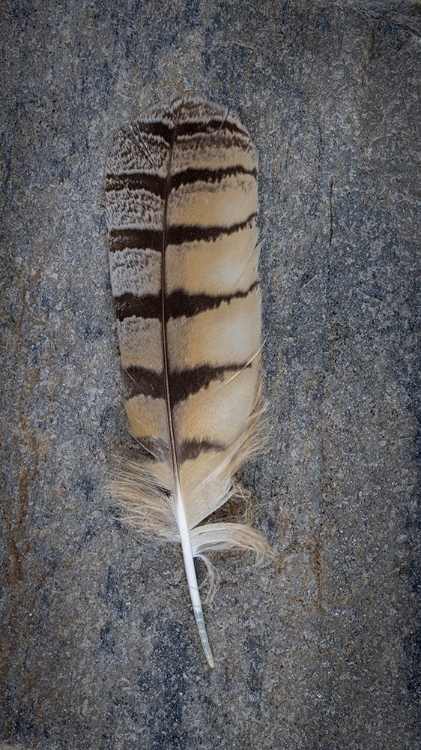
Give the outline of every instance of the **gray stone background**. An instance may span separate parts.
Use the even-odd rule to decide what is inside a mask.
[[[3,7],[2,200],[3,478],[1,746],[50,750],[299,750],[393,750],[420,748],[419,722],[421,631],[417,447],[420,384],[418,368],[420,277],[417,189],[421,17],[419,2],[174,0],[170,3],[130,0],[5,1]],[[217,663],[213,672],[205,664],[193,620],[179,550],[138,536],[123,522],[106,486],[112,453],[132,450],[123,419],[117,342],[108,274],[102,188],[105,157],[112,132],[147,107],[193,90],[236,109],[254,138],[260,157],[262,264],[269,449],[243,472],[243,482],[257,496],[255,522],[272,543],[280,564],[256,569],[247,555],[233,553],[216,556],[222,584],[213,606],[204,611]]]

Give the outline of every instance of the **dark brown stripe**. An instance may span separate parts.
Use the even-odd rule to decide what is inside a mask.
[[[173,126],[167,124],[160,120],[156,120],[148,122],[140,120],[134,123],[132,129],[134,137],[138,133],[146,135],[152,135],[160,137],[167,142],[168,146],[171,144],[173,135]]]
[[[106,184],[105,188],[106,192],[115,191],[119,191],[124,189],[137,190],[143,189],[162,198],[165,198],[166,188],[166,178],[142,172],[137,172],[129,173],[123,172],[118,174],[108,174],[106,178]],[[224,169],[196,169],[190,168],[172,175],[170,179],[170,189],[176,189],[182,185],[198,182],[216,182],[220,183],[224,178],[241,174],[246,174],[255,177],[257,176],[257,169],[247,170],[242,165],[238,165]]]
[[[170,393],[171,405],[174,406],[185,400],[190,396],[209,386],[215,380],[221,380],[225,374],[230,372],[234,373],[250,367],[251,363],[246,362],[239,364],[228,364],[224,366],[216,367],[205,365],[189,370],[172,372],[170,376]],[[126,369],[124,379],[127,390],[127,398],[131,398],[141,394],[161,399],[165,398],[165,387],[163,374],[153,372],[145,368],[133,366]]]
[[[172,372],[170,376],[170,399],[173,406],[185,400],[190,396],[198,392],[204,388],[208,388],[211,383],[216,380],[221,380],[225,374],[230,372],[234,373],[246,368],[251,367],[251,363],[246,363],[237,364],[229,364],[222,366],[216,367],[209,365],[203,365],[191,370],[186,370],[179,372]]]
[[[165,307],[167,321],[171,318],[178,318],[183,316],[190,317],[197,315],[199,313],[219,307],[224,302],[230,302],[235,299],[246,298],[260,283],[256,281],[246,290],[224,295],[213,295],[197,294],[193,295],[181,290],[177,290],[168,295]]]
[[[178,461],[183,462],[187,460],[193,460],[204,452],[217,451],[222,451],[227,448],[226,444],[204,440],[191,440],[182,442],[177,451]]]
[[[123,370],[123,381],[128,399],[140,395],[148,396],[155,399],[163,399],[165,396],[165,387],[164,374],[155,372],[143,367],[130,367]]]
[[[165,198],[166,186],[166,182],[165,178],[153,174],[149,174],[141,172],[127,173],[123,173],[116,174],[108,174],[106,178],[106,183],[105,188],[106,192],[124,190],[122,189],[137,190],[142,189],[162,198]]]
[[[193,440],[183,441],[178,448],[177,455],[178,459],[181,463],[187,460],[193,460],[203,453],[213,451],[217,452],[226,450],[227,445],[219,442],[206,440]],[[161,439],[155,439],[151,437],[142,437],[139,441],[142,447],[156,459],[162,461],[167,461],[170,457],[170,452],[169,445]]]
[[[216,132],[218,133],[223,130],[233,133],[238,133],[248,138],[250,137],[246,131],[234,123],[227,120],[217,119],[212,119],[206,120],[199,122],[188,122],[188,121],[176,126],[176,131],[177,135],[192,135],[198,133],[209,133]]]
[[[201,121],[189,121],[178,124],[176,122],[176,115],[173,114],[174,124],[169,125],[159,120],[149,121],[138,121],[134,123],[133,130],[136,130],[146,135],[155,135],[160,137],[166,141],[169,147],[173,141],[174,136],[187,135],[192,135],[198,133],[202,133],[206,134],[223,130],[233,133],[237,133],[249,138],[249,134],[243,129],[234,123],[229,121],[215,118]]]
[[[234,299],[246,298],[260,283],[256,281],[246,290],[224,295],[189,294],[183,290],[176,290],[167,296],[165,307],[166,320],[182,317],[193,317],[199,313],[219,307],[224,301],[229,303]],[[121,321],[129,317],[152,318],[161,319],[162,304],[161,295],[145,295],[141,297],[128,293],[114,298],[117,319]]]
[[[202,142],[204,146],[215,145],[215,147],[228,149],[235,148],[239,148],[246,154],[252,154],[254,157],[254,150],[249,137],[246,133],[242,132],[237,134],[233,133],[222,133],[222,139],[219,132],[216,131],[212,134],[204,132],[194,133],[190,136],[186,135],[176,143],[182,154],[184,149],[189,150],[195,148],[199,154],[202,148]]]
[[[162,253],[163,234],[161,230],[137,229],[124,228],[122,229],[111,229],[109,233],[110,248],[110,252],[114,252],[123,250],[127,248],[132,249],[152,249]]]
[[[141,297],[127,293],[114,298],[116,315],[117,319],[120,321],[130,317],[144,318],[145,319],[150,318],[161,319],[162,304],[160,295],[146,295]]]
[[[226,227],[222,226],[217,226],[201,227],[194,225],[187,225],[169,226],[167,233],[167,245],[180,245],[186,242],[203,241],[214,241],[221,236],[225,236],[233,234],[241,230],[252,226],[256,218],[257,214],[254,212],[243,222]]]
[[[181,225],[169,227],[167,233],[167,244],[180,245],[186,242],[203,241],[212,242],[222,236],[228,236],[249,227],[253,227],[257,214],[254,212],[243,222],[226,227],[220,226],[201,227],[194,225]],[[163,235],[161,230],[137,229],[111,229],[109,233],[110,243],[110,252],[120,251],[126,248],[147,249],[162,251]]]
[[[216,182],[220,183],[224,178],[241,174],[246,174],[255,177],[257,176],[257,169],[249,170],[246,169],[242,166],[238,165],[224,169],[198,169],[190,168],[172,175],[170,181],[170,189],[176,189],[182,185],[195,183],[196,182]]]

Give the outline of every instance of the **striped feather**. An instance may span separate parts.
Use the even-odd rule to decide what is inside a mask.
[[[257,243],[257,163],[250,137],[237,118],[220,106],[197,99],[175,100],[168,108],[153,110],[143,119],[117,132],[109,156],[106,181],[106,205],[109,236],[111,278],[126,391],[125,407],[131,434],[147,449],[150,458],[129,463],[122,477],[113,484],[117,499],[130,509],[132,520],[144,531],[181,543],[191,599],[202,644],[210,666],[214,663],[205,628],[193,557],[205,559],[208,551],[237,548],[255,551],[259,559],[269,552],[265,540],[248,525],[237,523],[202,523],[239,490],[232,478],[242,463],[257,448],[256,431],[260,416],[261,368],[261,299],[257,271],[259,251]]]

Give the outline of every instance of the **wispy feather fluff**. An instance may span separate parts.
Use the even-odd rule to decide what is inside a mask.
[[[122,477],[113,484],[117,499],[130,510],[130,518],[142,531],[181,543],[190,595],[201,640],[209,665],[214,663],[206,632],[193,558],[206,559],[207,551],[232,549],[253,550],[260,559],[269,552],[264,538],[247,524],[203,521],[238,492],[233,477],[243,461],[256,451],[256,430],[261,412],[261,298],[257,273],[259,251],[256,226],[258,205],[256,156],[248,134],[237,118],[221,107],[195,98],[174,101],[169,107],[150,111],[142,120],[120,130],[115,136],[107,166],[106,199],[112,289],[115,301],[121,357],[127,389],[126,409],[130,431],[150,456],[128,464]]]

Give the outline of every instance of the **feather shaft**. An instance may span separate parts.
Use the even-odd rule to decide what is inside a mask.
[[[177,518],[184,562],[189,591],[201,643],[208,663],[212,669],[214,666],[214,660],[207,634],[204,618],[203,611],[194,562],[190,534],[187,523],[183,500],[180,491],[177,498]]]

